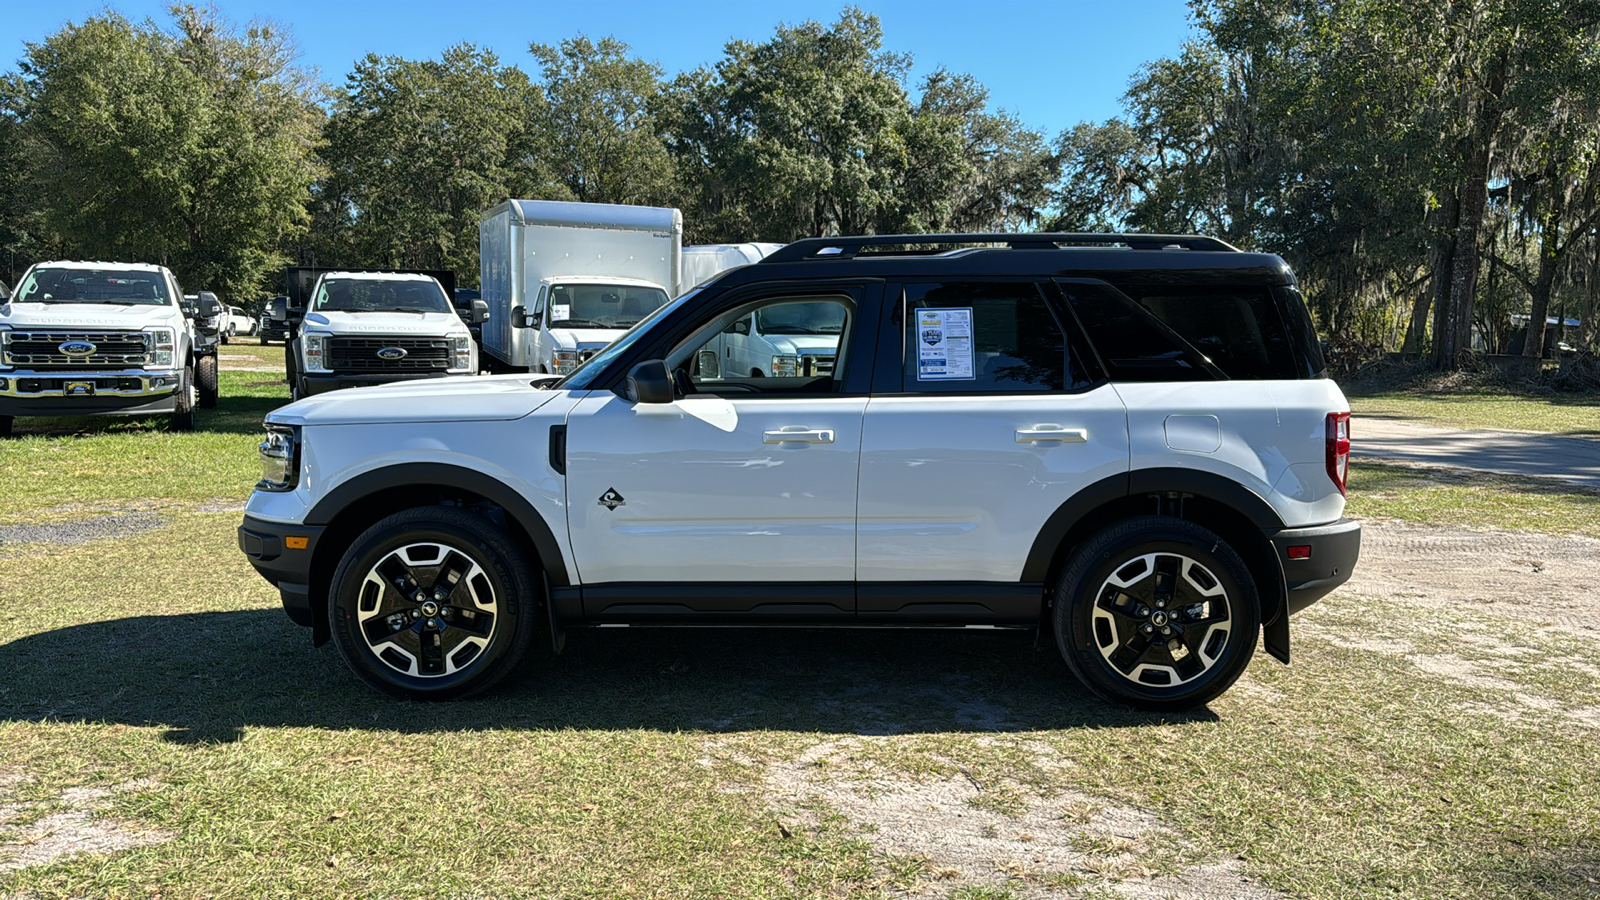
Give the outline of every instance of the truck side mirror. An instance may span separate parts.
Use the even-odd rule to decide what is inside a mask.
[[[665,362],[659,359],[643,361],[635,366],[628,375],[625,388],[625,396],[630,402],[658,404],[674,402],[675,397],[674,386]]]
[[[537,327],[541,321],[538,313],[531,313],[523,306],[512,307],[511,314],[512,318],[511,325],[516,328],[530,328]]]
[[[490,319],[490,313],[486,302],[482,300],[473,300],[471,303],[470,324],[481,324]]]
[[[199,297],[198,307],[200,316],[204,318],[211,318],[220,314],[221,310],[221,305],[215,296],[202,293]]]
[[[750,324],[748,319],[741,318],[730,325],[724,330],[724,333],[731,334],[746,335],[750,335]]]

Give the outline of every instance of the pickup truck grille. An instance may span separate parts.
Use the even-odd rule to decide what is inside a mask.
[[[834,370],[837,353],[831,353],[823,354],[802,352],[798,358],[799,376],[831,375]]]
[[[69,368],[78,370],[139,368],[148,364],[150,350],[143,332],[66,331],[22,331],[0,332],[0,358],[6,365],[32,369]],[[73,342],[93,345],[90,353],[69,355],[60,348]]]
[[[357,337],[336,337],[329,338],[327,367],[334,372],[443,372],[449,368],[451,353],[450,340],[441,338]],[[378,355],[381,350],[405,350],[404,355],[397,359],[385,359]]]

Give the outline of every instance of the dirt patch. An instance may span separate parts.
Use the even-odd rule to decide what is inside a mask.
[[[72,788],[63,791],[57,802],[0,802],[0,873],[48,864],[75,853],[105,854],[168,842],[177,835],[173,832],[120,822],[100,815],[117,795],[160,789],[161,785],[151,780],[139,779],[107,787]],[[66,806],[64,810],[52,812],[21,828],[11,828],[7,823],[56,805]],[[9,790],[22,782],[20,777],[13,776],[10,786],[0,779],[0,790]]]
[[[34,525],[0,525],[0,546],[10,543],[26,544],[76,545],[98,540],[123,537],[153,530],[165,524],[167,519],[154,513],[132,512],[68,522]]]
[[[767,767],[763,789],[784,830],[820,823],[828,815],[843,816],[851,830],[885,856],[920,861],[922,876],[909,891],[944,895],[961,888],[1004,887],[1016,896],[1037,898],[1073,896],[1086,886],[1099,885],[1136,900],[1228,896],[1275,900],[1279,895],[1249,884],[1233,864],[1209,865],[1159,877],[1149,863],[1159,855],[1170,859],[1178,837],[1152,814],[1068,789],[1046,792],[1008,778],[976,775],[957,764],[955,774],[921,776],[887,770],[859,754],[871,742],[895,739],[866,736],[819,743],[792,760]],[[1071,767],[1045,745],[1025,741],[1021,746],[1057,772]]]
[[[1600,597],[1593,589],[1600,581],[1600,540],[1579,536],[1561,536],[1536,533],[1441,528],[1386,521],[1364,523],[1360,560],[1343,591],[1392,598],[1434,610],[1464,606],[1591,638],[1600,638]]]

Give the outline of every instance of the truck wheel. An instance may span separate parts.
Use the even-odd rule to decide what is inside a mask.
[[[230,325],[220,334],[220,343],[223,345],[228,345],[234,334],[234,328]]]
[[[199,408],[213,409],[217,406],[219,391],[218,358],[214,356],[204,356],[197,359],[198,404]]]
[[[1120,521],[1096,533],[1075,552],[1060,579],[1054,596],[1053,623],[1058,646],[1069,668],[1089,689],[1108,700],[1151,711],[1176,711],[1204,704],[1223,693],[1245,669],[1253,653],[1260,628],[1258,596],[1254,582],[1240,556],[1214,532],[1192,522],[1171,517],[1143,516]]]
[[[269,344],[268,338],[262,333],[259,337],[259,343],[261,346],[265,346]]]
[[[8,437],[12,435],[13,431],[14,416],[0,416],[0,437]]]
[[[292,342],[285,345],[285,362],[286,380],[289,386],[291,400],[300,400],[302,395],[299,389],[299,382],[297,368],[297,363]]]
[[[345,552],[332,578],[329,608],[332,637],[348,666],[367,684],[390,695],[420,699],[453,699],[481,692],[511,673],[531,646],[538,622],[539,595],[533,563],[514,541],[488,521],[458,508],[436,506],[408,509],[386,517],[367,529]]]
[[[180,377],[179,388],[174,396],[174,406],[170,420],[170,430],[181,432],[193,431],[195,427],[195,399],[194,370],[192,366],[185,366]]]

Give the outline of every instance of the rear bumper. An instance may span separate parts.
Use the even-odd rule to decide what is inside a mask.
[[[324,530],[322,526],[291,525],[265,521],[247,514],[238,530],[238,544],[254,568],[267,580],[278,588],[285,611],[296,624],[312,627],[315,619],[310,595],[311,563],[316,545]],[[297,546],[301,541],[289,539],[304,539],[304,547]]]
[[[1270,538],[1284,573],[1288,612],[1292,615],[1325,596],[1348,580],[1359,558],[1361,531],[1360,523],[1348,518],[1330,524],[1305,528],[1285,529],[1272,534]],[[1290,558],[1290,548],[1309,548],[1306,558]]]

